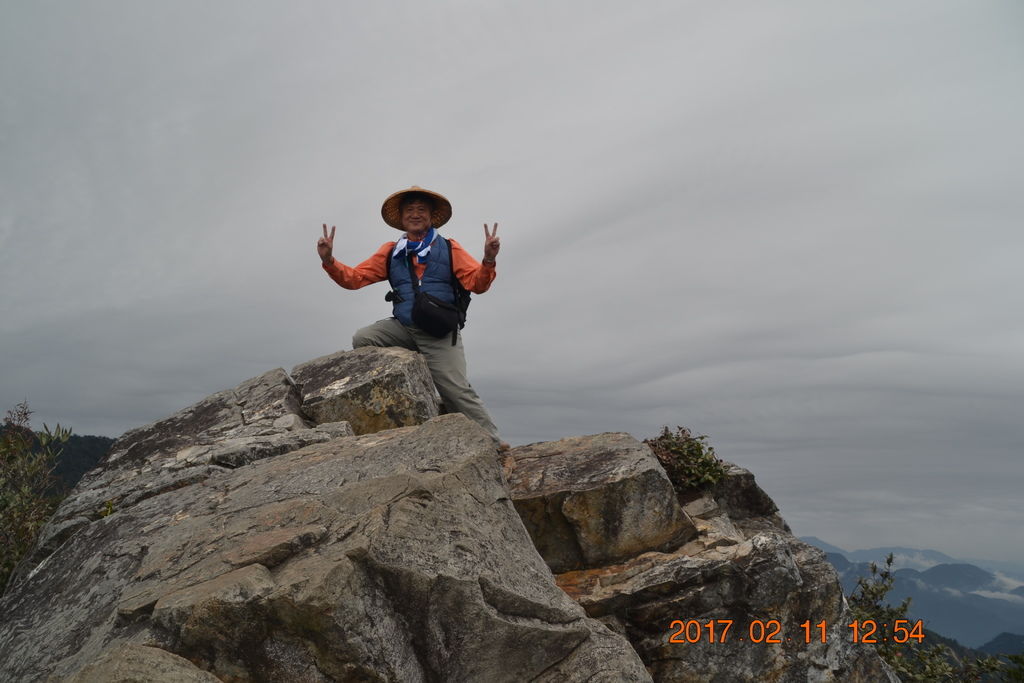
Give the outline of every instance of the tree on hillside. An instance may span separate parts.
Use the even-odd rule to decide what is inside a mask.
[[[848,600],[854,620],[859,623],[872,622],[879,627],[874,648],[903,681],[918,681],[959,683],[965,681],[992,680],[992,674],[1002,674],[1003,680],[1014,681],[1020,679],[1007,677],[1014,675],[1014,671],[994,657],[959,660],[948,646],[937,644],[925,645],[923,636],[912,637],[902,644],[895,641],[893,625],[898,621],[910,624],[907,615],[911,598],[906,598],[897,606],[888,605],[886,597],[896,580],[892,572],[893,554],[887,555],[885,567],[880,570],[874,562],[870,566],[871,577],[859,577],[857,587]],[[883,631],[882,625],[889,625]]]
[[[63,443],[68,440],[71,431],[58,425],[52,432],[45,424],[42,432],[33,432],[30,426],[31,411],[25,401],[7,412],[0,435],[0,594],[16,564],[33,543],[40,528],[56,507],[59,497],[52,494],[54,463]]]
[[[1024,683],[1024,654],[1006,655],[1007,664],[1002,679],[1008,683]]]

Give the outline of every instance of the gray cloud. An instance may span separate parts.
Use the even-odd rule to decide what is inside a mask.
[[[782,8],[678,3],[561,5],[557,8],[454,2],[430,5],[386,1],[371,6],[178,3],[157,7],[117,2],[10,9],[0,29],[0,281],[2,408],[28,398],[39,423],[60,421],[83,433],[118,434],[255,375],[347,347],[353,330],[388,314],[381,287],[342,292],[320,271],[313,249],[321,222],[339,225],[338,257],[355,264],[396,234],[379,220],[379,202],[391,191],[414,183],[447,193],[456,208],[447,232],[479,255],[483,222],[500,222],[503,247],[495,287],[474,301],[466,334],[471,377],[509,439],[518,443],[611,429],[651,437],[664,425],[684,424],[709,435],[723,457],[752,468],[796,531],[851,548],[888,544],[929,546],[954,555],[1024,560],[1008,539],[1019,532],[1022,433],[1017,415],[1024,390],[1020,215],[1024,215],[1023,174],[1020,7],[1013,3],[918,2],[831,7],[806,0]]]

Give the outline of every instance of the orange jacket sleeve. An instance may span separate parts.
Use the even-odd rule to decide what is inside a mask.
[[[335,282],[344,288],[352,290],[358,289],[387,279],[387,260],[397,242],[388,242],[381,246],[371,257],[354,267],[349,267],[335,259],[330,263],[324,263],[322,267]]]
[[[496,268],[494,264],[484,264],[477,261],[453,239],[449,238],[451,246],[451,254],[454,271],[459,280],[464,288],[475,294],[481,294],[487,291],[496,276]]]

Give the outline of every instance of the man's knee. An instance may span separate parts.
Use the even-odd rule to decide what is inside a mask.
[[[355,332],[352,338],[352,348],[354,349],[366,346],[375,346],[379,345],[372,334],[370,327],[364,327]]]
[[[407,330],[394,318],[379,321],[356,331],[352,338],[352,345],[353,349],[366,346],[381,347],[399,347],[417,351],[418,349],[413,338],[409,334]]]

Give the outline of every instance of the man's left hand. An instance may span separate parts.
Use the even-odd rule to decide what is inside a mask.
[[[494,261],[500,249],[500,239],[497,235],[498,224],[494,223],[493,231],[489,229],[488,224],[484,224],[485,235],[484,256],[484,260]]]

